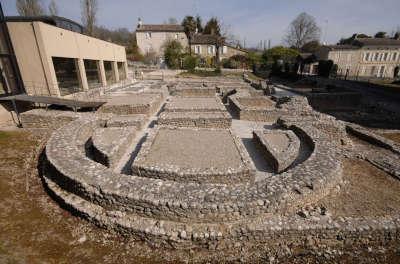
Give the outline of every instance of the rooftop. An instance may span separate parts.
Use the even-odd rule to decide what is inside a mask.
[[[145,24],[143,25],[139,25],[136,30],[138,32],[180,32],[184,32],[184,27],[180,25],[172,24]]]
[[[387,46],[394,47],[400,47],[400,39],[384,38],[358,38],[353,40],[352,44],[338,45],[332,45],[324,46],[331,50],[348,50],[359,49],[365,47],[389,47]]]
[[[57,16],[9,16],[5,17],[5,22],[35,22],[33,21],[41,22],[52,25],[57,27],[76,32],[83,34],[85,30],[83,26],[76,22],[66,18]]]
[[[215,44],[217,41],[222,39],[222,37],[216,35],[206,34],[194,34],[191,40],[192,45],[193,44]]]

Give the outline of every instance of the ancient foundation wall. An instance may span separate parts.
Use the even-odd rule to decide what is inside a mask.
[[[157,121],[158,125],[181,127],[187,127],[210,128],[223,128],[227,129],[231,127],[232,122],[231,118],[228,113],[222,112],[175,112],[163,112],[159,117]]]
[[[20,115],[20,119],[23,127],[26,128],[37,128],[56,129],[60,128],[64,126],[72,121],[77,119],[83,115],[81,113],[77,113],[70,111],[49,110],[43,109],[35,109],[25,112]]]

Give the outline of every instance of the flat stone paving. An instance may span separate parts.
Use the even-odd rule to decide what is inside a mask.
[[[158,132],[150,151],[146,157],[144,164],[150,165],[155,164],[175,165],[184,168],[210,168],[210,167],[222,169],[236,167],[242,165],[241,157],[236,147],[232,137],[228,130],[213,130],[169,129],[162,129]]]
[[[246,108],[257,108],[264,109],[273,108],[275,104],[275,102],[270,99],[266,97],[256,97],[254,98],[238,98],[239,103]]]
[[[165,111],[179,112],[190,111],[208,111],[206,112],[215,111],[215,112],[222,111],[226,111],[226,110],[221,101],[217,98],[190,97],[188,98],[174,97],[166,106]]]

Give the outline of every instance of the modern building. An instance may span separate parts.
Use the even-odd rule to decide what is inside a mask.
[[[324,46],[315,54],[318,60],[331,60],[338,65],[338,75],[353,77],[368,78],[394,78],[395,72],[397,75],[400,64],[400,39],[378,38],[356,38],[351,45],[340,45]]]
[[[69,97],[73,94],[83,92],[91,92],[92,89],[101,88],[115,84],[128,77],[125,47],[88,36],[83,34],[84,30],[82,26],[70,20],[64,18],[51,16],[29,17],[4,17],[1,12],[0,30],[0,69],[1,73],[0,84],[0,97],[17,94],[38,95],[61,97]],[[0,104],[0,111],[3,115],[9,115]]]

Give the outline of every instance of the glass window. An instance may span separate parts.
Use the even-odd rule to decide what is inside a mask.
[[[366,53],[365,56],[365,61],[369,61],[370,57],[370,53]]]
[[[385,70],[385,66],[381,66],[379,74],[379,77],[384,77]]]
[[[60,90],[60,94],[63,96],[74,93],[79,92],[83,90],[80,84],[77,62],[75,58],[70,58],[52,57],[54,68],[56,75],[58,85]]]
[[[104,61],[104,67],[107,83],[109,85],[115,83],[116,81],[114,73],[112,64],[114,63],[110,61]]]
[[[10,52],[8,48],[8,46],[6,40],[6,33],[4,31],[3,26],[0,25],[0,53],[3,54],[9,54]]]
[[[374,76],[376,71],[376,67],[374,66],[371,67],[370,75],[373,76]]]
[[[99,70],[98,61],[94,60],[89,60],[85,59],[84,62],[85,70],[89,89],[97,88],[101,86],[100,72]]]
[[[375,53],[375,55],[374,60],[377,61],[378,61],[379,57],[379,53]]]
[[[126,74],[124,64],[126,63],[122,62],[117,62],[118,68],[119,78],[120,82],[121,80],[125,80],[126,78]]]
[[[386,61],[388,60],[388,53],[385,53],[384,56],[383,60]]]
[[[0,94],[11,93],[18,93],[17,80],[13,70],[10,58],[6,57],[2,57],[1,59],[0,57],[0,63],[1,83]]]

